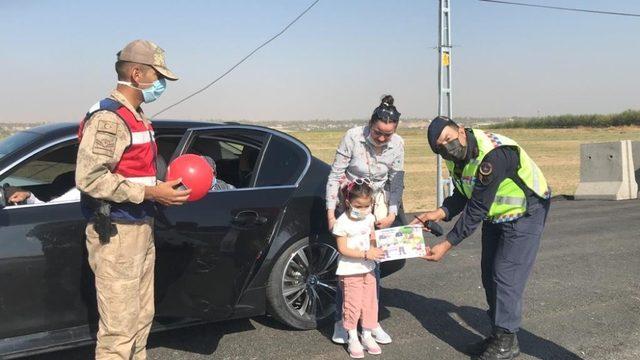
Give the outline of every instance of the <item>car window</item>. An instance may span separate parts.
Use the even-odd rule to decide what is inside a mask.
[[[0,183],[7,183],[12,186],[22,187],[31,191],[40,199],[46,201],[54,197],[60,196],[75,186],[75,173],[78,144],[74,142],[72,143],[55,147],[33,157],[18,165],[0,181]]]
[[[158,151],[158,155],[162,157],[162,159],[166,162],[170,160],[182,137],[181,135],[163,135],[157,136],[156,134],[155,140],[157,145]]]
[[[251,187],[254,177],[256,167],[262,146],[263,134],[252,130],[221,130],[208,133],[198,134],[188,148],[187,153],[205,156],[207,156],[214,160],[216,167],[216,177],[219,185],[229,184],[236,188],[244,188]]]
[[[256,186],[274,186],[291,185],[295,184],[306,166],[308,157],[305,151],[297,145],[279,136],[273,136],[269,142],[258,175]]]
[[[12,153],[30,143],[41,135],[33,132],[21,131],[3,139],[0,143],[0,159],[8,154]]]
[[[243,151],[244,145],[230,142],[220,141],[220,159],[232,159],[239,158]]]

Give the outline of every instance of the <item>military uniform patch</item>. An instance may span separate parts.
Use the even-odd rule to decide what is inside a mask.
[[[478,172],[478,177],[480,181],[483,185],[486,185],[490,183],[492,179],[491,175],[493,171],[493,167],[491,163],[487,162],[482,162],[479,167]]]
[[[113,157],[116,147],[117,139],[117,135],[119,124],[116,122],[99,119],[97,126],[97,131],[94,139],[94,143],[92,149],[93,154],[102,155]]]
[[[95,154],[104,155],[112,157],[115,151],[116,143],[116,136],[108,133],[98,132],[95,137],[93,146],[92,151]]]
[[[103,132],[115,135],[117,134],[117,132],[119,124],[114,122],[103,120],[99,120],[98,124],[98,128],[97,131],[99,132]]]
[[[492,164],[488,162],[484,162],[480,164],[479,170],[480,174],[487,176],[491,174],[493,170]]]

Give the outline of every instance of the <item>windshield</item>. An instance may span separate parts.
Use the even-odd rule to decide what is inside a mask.
[[[10,136],[5,138],[0,141],[0,159],[1,159],[8,154],[12,153],[28,144],[40,136],[41,135],[36,133],[32,132],[21,131],[23,132],[18,132]]]

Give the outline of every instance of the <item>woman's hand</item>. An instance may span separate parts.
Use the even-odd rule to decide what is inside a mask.
[[[334,226],[336,222],[335,213],[335,209],[328,209],[327,212],[327,219],[328,227],[329,231],[332,231]]]
[[[395,220],[397,214],[391,213],[390,212],[388,216],[377,221],[375,225],[379,229],[387,228],[392,225]]]

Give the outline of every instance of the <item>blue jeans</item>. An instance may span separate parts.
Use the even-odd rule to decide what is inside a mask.
[[[335,298],[336,310],[334,317],[335,321],[342,321],[343,293],[338,281],[338,287]],[[374,273],[376,278],[377,298],[379,303],[380,291],[380,266],[377,261],[374,269]]]

